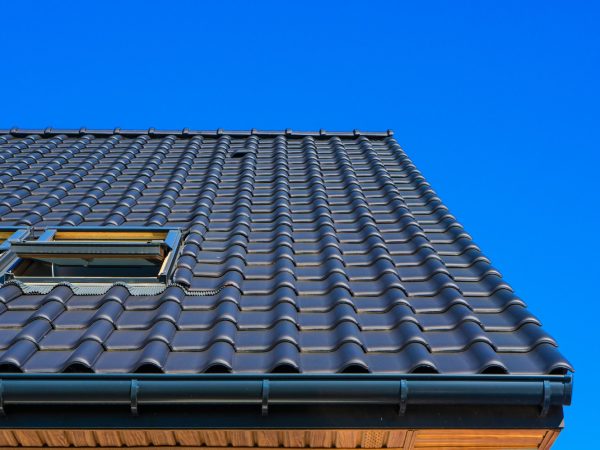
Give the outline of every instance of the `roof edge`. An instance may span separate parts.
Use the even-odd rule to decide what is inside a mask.
[[[123,129],[119,128],[109,129],[93,129],[84,127],[77,129],[63,129],[48,127],[44,129],[14,127],[9,129],[0,129],[0,134],[9,134],[17,137],[38,134],[46,137],[58,135],[81,136],[88,134],[103,136],[117,135],[130,136],[148,135],[152,137],[161,137],[172,135],[179,137],[203,136],[210,137],[228,136],[239,137],[253,136],[264,137],[273,137],[282,135],[292,137],[304,137],[308,136],[324,138],[333,136],[346,137],[356,137],[363,136],[371,138],[383,138],[393,136],[394,132],[390,129],[383,131],[363,131],[356,129],[349,131],[327,131],[323,129],[315,131],[296,131],[291,129],[279,130],[259,130],[255,129],[245,130],[227,130],[223,129],[209,130],[197,130],[186,128],[179,130],[161,130],[153,128],[145,129]]]

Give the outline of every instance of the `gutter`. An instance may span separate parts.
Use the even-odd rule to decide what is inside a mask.
[[[538,406],[540,417],[544,417],[552,407],[571,404],[573,381],[572,375],[519,376],[515,375],[455,375],[421,374],[389,375],[359,374],[310,375],[304,374],[200,374],[190,375],[166,374],[0,374],[0,409],[4,412],[5,405],[9,407],[5,414],[10,415],[10,405],[29,406],[65,405],[72,406],[128,406],[134,416],[145,406],[236,405],[257,405],[264,416],[268,414],[270,405],[397,405],[399,414],[403,416],[410,405],[445,405]]]

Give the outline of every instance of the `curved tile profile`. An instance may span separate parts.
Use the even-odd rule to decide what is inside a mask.
[[[9,304],[13,300],[18,299],[22,297],[23,291],[19,287],[12,284],[3,284],[0,288],[0,303],[5,306]]]
[[[278,344],[269,350],[258,353],[246,352],[237,352],[234,357],[233,368],[233,372],[298,372],[302,371],[301,355],[298,347],[291,343],[285,341]]]
[[[302,367],[304,372],[311,373],[319,373],[370,372],[369,361],[369,357],[360,345],[353,342],[347,342],[337,348],[336,350],[327,352],[306,352],[302,353]]]
[[[506,364],[507,368],[510,373],[563,373],[564,371],[573,370],[570,364],[552,344],[542,343],[526,353],[514,353],[510,352],[502,353],[501,355]]]
[[[0,285],[0,372],[69,372],[244,373],[252,372],[315,373],[562,373],[573,369],[557,349],[557,345],[441,201],[392,136],[386,134],[336,133],[197,133],[155,132],[143,133],[15,130],[0,133],[0,226],[58,226],[157,226],[181,228],[184,236],[171,278],[165,285],[143,286],[121,282],[101,284],[36,284],[10,281]]]
[[[214,342],[210,347],[202,351],[177,351],[171,352],[166,362],[165,371],[171,373],[201,373],[210,372],[227,373],[233,371],[233,361],[235,353],[234,347],[230,343],[222,342]]]
[[[379,373],[439,373],[437,362],[432,354],[425,345],[419,342],[414,342],[408,344],[398,352],[388,353],[377,353],[369,354],[369,359],[371,366],[371,371]]]
[[[23,372],[26,363],[38,349],[37,344],[27,339],[21,339],[16,341],[0,354],[0,369],[3,371],[12,372],[16,371],[19,372]],[[50,371],[54,372],[59,371],[55,369]]]
[[[329,352],[337,350],[346,343],[353,343],[361,347],[366,352],[369,345],[368,335],[362,333],[359,327],[353,322],[346,321],[340,323],[332,329],[326,330],[303,331],[300,335],[299,346],[303,351],[310,352]]]
[[[170,348],[176,332],[176,326],[170,321],[162,319],[156,322],[151,328],[142,330],[132,329],[120,329],[112,332],[110,336],[105,342],[105,347],[109,350],[120,351],[124,351],[128,350],[132,351],[146,346],[151,342],[158,341],[166,343]]]
[[[101,344],[95,341],[89,340],[84,342],[72,350],[68,351],[46,351],[42,350],[35,353],[27,362],[24,367],[25,372],[41,373],[52,372],[94,372],[93,367],[95,362],[104,350]]]
[[[272,335],[263,331],[253,332],[255,339],[249,338],[245,338],[243,341],[237,338],[238,332],[236,325],[229,321],[220,321],[211,328],[207,330],[191,330],[175,331],[170,340],[165,340],[170,346],[174,352],[189,352],[193,351],[200,352],[207,350],[214,344],[220,342],[224,342],[229,344],[233,347],[240,344],[245,346],[239,350],[261,351],[270,346],[255,343],[257,340],[262,343],[273,339]],[[138,333],[147,340],[144,331]]]
[[[479,341],[474,343],[461,352],[444,352],[434,353],[435,362],[441,373],[508,373],[508,369],[503,359],[503,355],[496,352],[488,343]],[[459,359],[456,355],[460,355]]]
[[[39,340],[41,350],[71,350],[77,347],[84,342],[90,340],[94,341],[105,347],[109,337],[114,330],[113,324],[105,320],[100,320],[93,322],[88,328],[70,329],[50,329],[43,339]]]

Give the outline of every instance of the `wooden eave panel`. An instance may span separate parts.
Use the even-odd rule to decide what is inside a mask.
[[[39,447],[116,448],[136,448],[159,447],[194,448],[202,447],[206,450],[213,448],[235,447],[239,449],[283,447],[297,449],[304,448],[319,449],[390,448],[407,450],[418,449],[549,449],[556,438],[560,430],[553,429],[513,430],[428,429],[414,430],[401,429],[369,430],[67,430],[29,429],[10,430],[0,430],[0,446],[4,448],[8,447],[35,448]]]

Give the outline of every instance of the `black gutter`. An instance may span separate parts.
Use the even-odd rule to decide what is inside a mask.
[[[538,406],[543,417],[551,407],[571,404],[572,379],[570,375],[525,376],[503,375],[446,375],[412,374],[403,375],[345,374],[326,375],[284,374],[257,374],[253,375],[221,374],[176,375],[172,374],[0,374],[1,405],[128,405],[134,415],[140,407],[148,405],[256,405],[261,407],[263,414],[267,414],[270,405],[332,405],[357,404],[397,405],[402,415],[410,405],[479,405]]]

